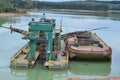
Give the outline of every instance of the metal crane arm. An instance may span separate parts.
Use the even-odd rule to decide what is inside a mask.
[[[10,29],[12,34],[13,31],[21,34],[25,36],[28,35],[27,31],[21,29],[15,28],[14,29],[11,25],[10,27],[0,26],[2,28]]]

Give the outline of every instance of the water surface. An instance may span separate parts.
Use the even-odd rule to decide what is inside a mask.
[[[110,28],[99,30],[93,31],[93,32],[98,34],[112,49],[113,50],[111,62],[106,62],[84,61],[70,61],[69,64],[69,69],[65,71],[53,71],[45,69],[42,64],[37,63],[34,67],[33,69],[23,70],[18,70],[9,68],[10,63],[10,59],[19,49],[23,47],[27,41],[21,39],[22,35],[19,34],[14,32],[11,35],[10,31],[2,28],[0,28],[0,55],[1,53],[0,60],[0,79],[3,80],[67,80],[68,77],[79,77],[88,79],[95,78],[105,77],[114,76],[120,76],[120,71],[119,67],[120,63],[120,36],[119,38],[120,30],[120,26],[119,28],[120,22],[120,16],[116,13],[109,14],[105,14],[79,13],[68,13],[50,12],[46,12],[46,17],[51,18],[55,18],[58,27],[60,24],[60,20],[62,19],[63,30],[62,34],[68,33],[70,32],[84,30],[88,30],[101,27],[108,27]],[[28,29],[28,24],[31,20],[31,18],[35,18],[36,21],[39,21],[42,16],[42,13],[44,12],[31,12],[31,14],[26,16],[22,16],[4,17],[0,17],[0,25],[7,26],[9,27],[11,25],[14,27],[26,30]]]

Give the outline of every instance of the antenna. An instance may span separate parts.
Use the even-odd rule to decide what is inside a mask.
[[[62,22],[63,18],[61,18],[60,23],[60,32],[62,32]]]
[[[45,13],[43,13],[43,19],[45,19]]]
[[[109,28],[107,27],[101,27],[99,28],[92,29],[90,30],[86,30],[88,31],[92,31],[102,29]]]

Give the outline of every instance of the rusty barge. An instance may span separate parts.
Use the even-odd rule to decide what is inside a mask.
[[[98,37],[96,33],[93,33],[89,31],[77,31],[79,32],[74,32],[62,35],[62,37],[64,40],[66,44],[66,48],[69,52],[69,56],[70,58],[77,57],[81,58],[82,59],[91,59],[106,58],[111,59],[112,50],[111,47],[109,47],[99,36]]]

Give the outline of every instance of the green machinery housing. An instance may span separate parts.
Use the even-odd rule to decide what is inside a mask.
[[[36,49],[40,50],[40,55],[42,59],[42,60],[47,61],[52,60],[56,60],[55,54],[54,54],[53,50],[60,50],[60,34],[58,33],[54,33],[55,31],[53,30],[56,30],[55,27],[56,26],[55,19],[47,19],[43,17],[44,18],[39,19],[41,20],[37,22],[33,20],[33,21],[29,23],[29,36],[25,36],[24,39],[29,39],[30,41],[29,43],[30,49],[27,56],[25,57],[29,60],[34,60],[35,58]]]

